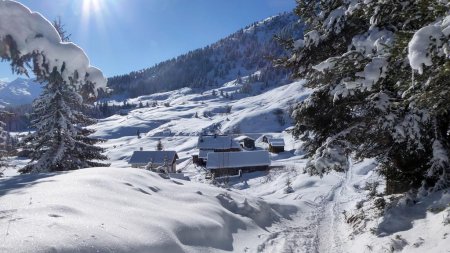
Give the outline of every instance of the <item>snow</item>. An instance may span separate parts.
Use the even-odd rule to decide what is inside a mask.
[[[94,251],[135,252],[371,252],[389,252],[392,247],[408,252],[442,252],[450,242],[450,225],[442,225],[450,216],[448,193],[428,197],[419,205],[393,207],[389,219],[380,221],[368,199],[367,183],[381,182],[376,191],[383,192],[385,180],[376,173],[377,165],[373,160],[354,161],[345,159],[349,170],[345,173],[332,172],[318,176],[310,176],[304,172],[308,164],[300,147],[301,142],[293,138],[286,130],[292,127],[290,120],[286,125],[279,124],[273,110],[285,108],[308,97],[311,91],[303,88],[303,80],[249,96],[236,94],[233,100],[211,95],[212,90],[183,89],[130,99],[126,102],[136,104],[157,101],[159,106],[136,109],[123,116],[114,115],[92,126],[97,131],[94,136],[109,139],[101,146],[106,148],[112,168],[92,168],[64,173],[26,176],[15,176],[16,169],[8,169],[0,183],[0,218],[0,251],[36,252],[69,251],[90,252]],[[215,129],[222,133],[237,127],[241,130],[231,137],[248,136],[255,139],[256,150],[260,151],[267,147],[261,140],[263,135],[284,140],[286,153],[269,154],[271,166],[278,167],[266,172],[244,173],[241,178],[230,178],[228,182],[218,182],[223,188],[212,185],[205,177],[205,169],[191,164],[190,157],[197,152],[198,135],[204,129]],[[142,147],[146,150],[153,150],[160,139],[166,150],[176,151],[179,156],[177,168],[192,181],[170,179],[144,170],[132,169],[128,164],[131,155]],[[354,207],[360,202],[364,202],[362,209],[367,214],[361,223],[350,223],[346,220],[360,210]],[[241,87],[225,84],[217,90],[237,91]],[[228,114],[216,109],[231,105],[233,110]],[[197,119],[194,114],[202,110],[213,112],[206,118],[200,112]],[[381,222],[385,225],[378,235],[372,233]],[[27,161],[16,159],[12,163],[22,166]],[[396,229],[385,230],[396,219]],[[140,139],[135,135],[138,128],[142,134]],[[403,219],[405,213],[415,214]],[[289,182],[292,191],[286,191]],[[443,211],[432,213],[434,209]],[[162,106],[168,102],[170,107]]]
[[[264,232],[264,228],[282,218],[287,218],[296,208],[285,205],[274,206],[262,200],[203,184],[165,179],[154,173],[143,170],[113,168],[92,168],[66,173],[19,176],[0,181],[1,195],[0,201],[1,211],[0,227],[2,231],[2,243],[0,247],[1,252],[46,252],[50,250],[60,252],[76,251],[83,252],[107,251],[112,252],[150,252],[187,252],[243,251],[232,244],[235,232],[244,230],[253,233],[252,237],[257,238],[257,234]]]
[[[244,135],[242,136],[241,136],[234,138],[236,141],[241,142],[247,139],[251,140],[255,140],[250,137]]]
[[[359,53],[364,56],[372,60],[364,66],[364,71],[356,73],[354,78],[347,78],[340,81],[331,92],[334,97],[334,101],[352,94],[356,91],[362,91],[371,90],[373,85],[377,83],[381,79],[385,77],[388,65],[387,58],[389,55],[389,50],[394,42],[394,36],[392,32],[387,30],[381,30],[376,27],[372,27],[368,32],[352,37],[352,42],[348,49],[349,51],[341,56],[329,58],[312,67],[314,69],[323,73],[327,71],[334,71],[335,63],[346,57],[354,57],[355,52]]]
[[[284,147],[285,145],[284,139],[278,138],[269,138],[269,143],[271,146],[278,147]]]
[[[269,166],[270,164],[269,153],[266,151],[247,151],[243,152],[212,152],[208,153],[207,158],[207,169],[233,168],[251,167],[260,166]]]
[[[99,69],[91,66],[88,57],[82,49],[73,43],[69,42],[62,42],[60,37],[56,30],[49,21],[44,18],[41,14],[34,12],[18,2],[6,0],[0,0],[0,39],[4,40],[7,36],[11,36],[17,45],[17,49],[20,57],[37,52],[41,54],[36,57],[37,62],[42,71],[44,64],[48,65],[50,72],[55,66],[59,71],[65,65],[65,69],[61,74],[65,81],[70,82],[69,77],[74,77],[76,72],[85,81],[89,81],[95,84],[96,90],[106,88],[107,81]],[[8,49],[7,54],[11,55]]]
[[[381,30],[377,27],[373,27],[367,32],[363,34],[355,36],[352,40],[350,48],[361,53],[366,56],[371,56],[375,54],[380,55],[387,53],[389,47],[393,45],[394,39],[394,33],[390,31],[386,30]]]
[[[234,80],[212,90],[198,90],[186,88],[126,100],[133,104],[158,101],[158,106],[133,110],[126,115],[116,115],[101,120],[90,128],[97,131],[93,136],[105,138],[109,141],[101,144],[107,151],[112,168],[92,168],[62,173],[45,173],[30,175],[17,175],[17,168],[7,168],[0,182],[0,252],[11,252],[230,252],[434,252],[444,252],[450,243],[450,194],[442,191],[426,196],[418,203],[404,204],[393,196],[384,218],[380,218],[374,205],[377,195],[372,196],[367,186],[376,182],[375,193],[384,191],[384,179],[377,174],[377,162],[370,159],[355,161],[346,157],[345,151],[330,140],[318,150],[312,162],[321,171],[320,176],[310,176],[306,173],[311,165],[304,156],[300,141],[293,138],[288,131],[292,126],[289,112],[297,102],[305,100],[312,91],[303,87],[304,81],[299,81],[268,90],[247,94],[239,93],[242,85]],[[81,49],[72,43],[63,43],[47,20],[18,3],[4,0],[0,2],[0,38],[10,35],[16,40],[22,55],[39,50],[45,55],[48,65],[60,68],[64,61],[70,62],[63,76],[66,80],[76,71],[82,75],[89,73],[87,80],[96,82],[98,87],[104,87],[106,80],[98,69],[89,66],[89,60]],[[271,164],[276,167],[267,172],[255,172],[217,182],[218,188],[205,178],[205,169],[192,164],[190,157],[197,153],[198,135],[204,132],[229,133],[226,137],[207,136],[204,142],[210,148],[239,146],[232,138],[245,135],[255,139],[256,152],[209,153],[207,166],[218,165],[227,157],[232,157],[230,164]],[[386,46],[392,45],[393,36],[389,31],[373,29],[352,39],[352,45],[356,51],[373,58],[356,77],[356,81],[341,83],[334,92],[338,96],[344,96],[354,89],[368,89],[384,75],[387,63],[383,55]],[[192,181],[182,181],[144,170],[130,168],[128,161],[139,148],[153,149],[161,139],[166,149],[179,153],[178,167]],[[450,35],[450,16],[442,21],[418,31],[409,45],[409,58],[412,67],[420,72],[433,59],[427,53],[430,38]],[[324,22],[326,29],[338,32],[347,12],[357,8],[355,0],[351,10],[339,8],[330,13]],[[414,124],[424,120],[426,115],[421,118],[408,117],[395,128],[399,138],[416,135]],[[263,135],[282,140],[286,151],[279,154],[268,154],[261,140]],[[320,33],[311,31],[295,43],[295,47],[320,43]],[[440,143],[433,144],[435,161],[445,165],[449,160],[441,151]],[[321,72],[334,68],[331,58],[314,67]],[[389,101],[388,95],[380,94],[378,107],[382,110]],[[343,172],[324,173],[328,167],[341,168]],[[28,160],[13,159],[13,165],[23,166]],[[222,91],[232,94],[234,98],[228,99],[217,95]],[[257,28],[258,24],[243,31],[248,33]],[[252,84],[253,90],[258,91],[258,84]],[[442,56],[449,53],[445,51],[435,53]],[[142,135],[141,139],[136,136],[138,129]],[[109,101],[117,105],[123,101]]]
[[[12,106],[26,104],[31,104],[33,100],[41,94],[42,90],[42,86],[31,79],[18,78],[15,80],[1,85],[0,90],[0,106]]]
[[[312,67],[314,69],[321,72],[325,72],[326,70],[331,69],[335,66],[335,58],[332,57]]]
[[[294,47],[294,49],[298,50],[304,47],[305,43],[306,42],[302,39],[297,39],[299,40],[295,40],[293,45]]]
[[[311,45],[317,46],[320,41],[320,35],[318,31],[317,30],[314,30],[310,31],[304,35],[304,42],[300,40],[294,45],[299,48],[300,48],[304,46],[307,47]]]
[[[167,162],[168,163],[173,162],[176,157],[177,156],[175,151],[135,151],[128,162],[130,164],[146,164],[150,162],[162,165]]]
[[[432,66],[432,55],[444,56],[450,57],[450,52],[448,42],[446,47],[441,47],[450,34],[450,16],[448,16],[442,21],[432,25],[426,26],[418,30],[413,36],[408,46],[408,57],[411,68],[418,71],[421,75],[423,72],[423,66]],[[438,52],[434,52],[436,48],[440,48]]]
[[[235,148],[239,149],[240,145],[230,136],[226,135],[225,136],[219,135],[203,135],[199,136],[197,148],[200,149],[216,150],[218,149],[223,150]]]
[[[384,78],[385,77],[388,65],[386,58],[382,57],[374,57],[371,62],[367,64],[364,68],[364,72],[357,73],[358,76],[365,78],[359,82],[363,83],[362,84],[362,88],[360,89],[368,89],[370,90],[373,84],[377,83],[380,78]]]
[[[343,22],[345,18],[346,10],[347,9],[342,6],[333,10],[326,18],[323,23],[323,28],[324,26],[325,31],[329,32],[333,31],[334,33],[339,34],[340,33],[342,28],[343,28]]]

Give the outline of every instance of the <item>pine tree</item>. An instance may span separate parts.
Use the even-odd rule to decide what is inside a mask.
[[[2,120],[3,118],[7,113],[3,111],[0,111],[0,177],[4,176],[3,175],[3,168],[7,166],[7,164],[5,160],[6,159],[7,151],[7,142],[8,134],[4,129],[5,125],[3,121]]]
[[[315,89],[311,96],[295,108],[294,115],[296,126],[293,134],[305,141],[304,147],[311,158],[307,166],[309,173],[322,175],[331,170],[344,171],[349,167],[348,156],[353,153],[356,158],[376,158],[380,164],[380,171],[389,182],[406,186],[390,192],[401,191],[422,186],[429,189],[441,189],[449,186],[449,158],[450,139],[449,135],[450,87],[449,83],[450,71],[448,32],[444,32],[444,22],[440,21],[448,14],[449,4],[443,1],[422,0],[416,1],[346,1],[336,0],[320,1],[297,1],[296,12],[308,23],[310,31],[306,33],[303,40],[285,40],[281,41],[292,51],[292,56],[277,62],[294,70],[295,77],[308,79],[307,86]],[[425,32],[418,46],[427,41],[422,52],[426,60],[419,66],[411,59],[415,38]]]
[[[31,162],[19,171],[22,173],[30,173],[73,170],[83,168],[101,166],[109,166],[95,161],[99,160],[105,160],[108,158],[101,154],[104,150],[94,145],[102,140],[88,137],[94,132],[83,127],[96,121],[85,116],[79,111],[83,104],[81,94],[77,93],[73,85],[67,83],[63,80],[59,71],[54,69],[50,74],[40,97],[36,99],[33,105],[34,111],[32,115],[33,119],[32,124],[36,129],[35,133],[28,136],[22,142],[25,148],[32,150],[31,158]]]
[[[164,148],[162,143],[160,139],[159,139],[156,146],[156,150],[158,151],[162,151]]]
[[[62,23],[61,18],[59,15],[52,23],[52,24],[55,28],[60,36],[62,41],[65,42],[71,41],[70,40],[70,38],[71,34],[68,34],[64,27],[65,25]]]

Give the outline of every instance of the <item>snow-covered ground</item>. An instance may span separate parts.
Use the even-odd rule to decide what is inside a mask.
[[[303,81],[248,95],[238,93],[241,85],[231,81],[220,88],[201,92],[185,88],[179,90],[131,99],[128,103],[157,102],[158,106],[136,109],[123,116],[116,115],[103,120],[91,127],[98,131],[94,135],[108,140],[104,145],[112,164],[110,168],[93,168],[58,174],[15,176],[15,168],[5,171],[6,177],[0,180],[0,252],[72,252],[313,252],[448,252],[450,243],[450,193],[437,193],[412,206],[395,206],[386,212],[386,219],[379,219],[373,206],[375,197],[371,197],[370,184],[376,182],[381,184],[375,189],[380,192],[384,189],[383,181],[375,171],[376,165],[373,160],[354,161],[348,173],[331,173],[321,178],[303,173],[305,162],[299,143],[286,130],[291,123],[287,113],[280,115],[278,111],[304,99],[310,91],[302,87]],[[193,165],[189,159],[196,151],[197,135],[204,130],[230,132],[236,135],[246,134],[257,139],[257,148],[265,148],[260,137],[264,134],[279,138],[283,137],[286,143],[286,152],[277,155],[271,154],[272,165],[282,165],[268,172],[256,172],[219,182],[217,187],[204,177],[204,170]],[[154,150],[159,139],[166,150],[176,150],[180,157],[178,167],[191,181],[164,178],[154,173],[131,168],[126,163],[134,150]],[[220,96],[221,91],[233,94],[233,100]],[[13,160],[19,167],[25,160]],[[139,129],[142,138],[136,137]]]

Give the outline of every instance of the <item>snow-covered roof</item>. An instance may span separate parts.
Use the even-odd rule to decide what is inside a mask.
[[[199,136],[198,143],[198,145],[197,145],[199,149],[209,149],[213,150],[222,149],[240,148],[240,146],[231,136],[225,135],[201,135],[203,136]]]
[[[207,169],[233,168],[253,167],[258,166],[269,166],[270,162],[269,153],[266,151],[250,151],[246,152],[214,152],[208,153],[207,158]]]
[[[246,139],[254,140],[254,139],[248,136],[242,135],[243,136],[236,137],[235,140],[239,142],[244,141]]]
[[[278,138],[280,139],[273,138],[275,139],[269,139],[269,144],[272,146],[281,147],[283,146],[284,148],[285,144],[284,139]]]
[[[207,157],[207,155],[209,152],[213,152],[213,150],[200,150],[199,152],[199,156],[197,157],[204,159],[208,158]]]
[[[170,164],[176,158],[178,158],[177,152],[173,151],[135,151],[131,157],[128,163],[131,164],[148,164],[151,160],[153,164],[159,164],[163,165],[166,161]]]

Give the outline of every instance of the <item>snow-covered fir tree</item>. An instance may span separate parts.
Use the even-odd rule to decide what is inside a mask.
[[[32,124],[37,129],[34,133],[26,137],[23,141],[24,147],[32,151],[30,163],[19,171],[23,173],[62,171],[72,170],[89,167],[104,166],[109,165],[97,162],[99,160],[105,160],[108,158],[101,153],[105,150],[94,145],[103,140],[88,137],[93,131],[82,127],[95,122],[95,121],[82,114],[80,110],[83,106],[83,100],[80,94],[76,90],[74,85],[70,83],[66,83],[62,78],[60,72],[55,69],[51,72],[42,94],[33,104]]]
[[[65,30],[65,26],[62,21],[61,18],[61,16],[58,16],[57,19],[53,20],[52,24],[55,28],[60,36],[62,41],[65,42],[69,42],[70,40],[71,34],[70,34]]]
[[[94,146],[99,140],[87,137],[92,131],[82,128],[87,124],[93,122],[80,112],[83,107],[83,98],[78,94],[83,94],[90,98],[97,96],[100,89],[105,91],[107,81],[100,70],[90,65],[88,57],[81,48],[72,43],[62,42],[61,36],[49,22],[32,13],[22,5],[13,1],[1,2],[4,7],[18,10],[2,16],[3,22],[11,25],[0,26],[0,58],[10,63],[12,71],[16,74],[29,76],[29,70],[33,72],[37,80],[45,85],[44,92],[34,105],[34,125],[37,132],[24,139],[25,147],[33,151],[31,163],[20,171],[25,172],[32,172],[65,170],[104,165],[95,161],[106,159],[101,148]],[[38,19],[39,23],[34,24]]]
[[[164,147],[160,139],[159,139],[157,143],[156,148],[157,151],[161,151],[164,150]]]
[[[404,191],[412,188],[441,189],[449,186],[450,180],[449,155],[450,139],[450,68],[449,51],[450,21],[448,1],[434,0],[415,0],[397,1],[376,0],[370,1],[330,0],[322,1],[297,1],[296,13],[306,22],[309,29],[302,40],[285,40],[284,42],[292,52],[291,56],[277,62],[293,69],[295,77],[308,79],[307,87],[314,88],[312,95],[298,106],[294,112],[296,123],[294,134],[305,142],[304,147],[311,158],[307,166],[309,173],[321,175],[331,170],[344,171],[349,167],[348,157],[351,153],[357,158],[375,158],[379,161],[381,173],[387,177],[389,192]]]
[[[7,166],[5,159],[6,159],[7,151],[7,147],[8,133],[6,132],[4,128],[5,126],[4,122],[2,120],[3,118],[6,114],[6,112],[2,111],[0,111],[0,177],[4,174],[2,173],[5,166]]]

